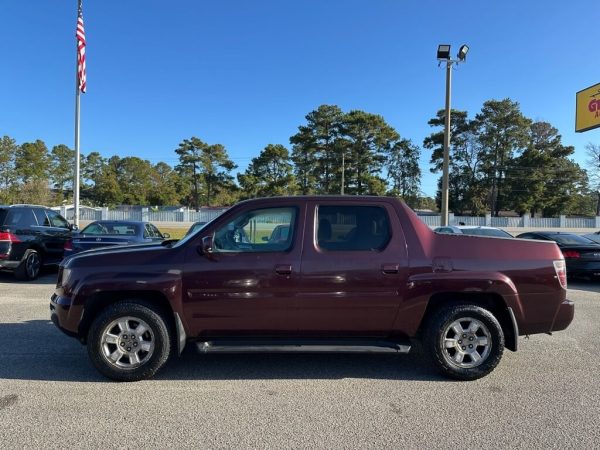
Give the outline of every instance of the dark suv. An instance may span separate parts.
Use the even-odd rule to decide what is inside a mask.
[[[17,280],[32,280],[38,277],[41,269],[44,265],[59,264],[63,257],[63,250],[66,240],[70,238],[73,227],[68,221],[55,211],[42,206],[30,205],[13,205],[11,206],[0,206],[0,270],[13,271]]]

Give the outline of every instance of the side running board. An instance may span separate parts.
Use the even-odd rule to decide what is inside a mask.
[[[200,353],[266,353],[275,352],[286,353],[293,352],[316,353],[324,352],[327,353],[408,353],[411,347],[409,342],[401,343],[389,341],[359,341],[353,340],[345,341],[341,340],[327,341],[254,340],[235,340],[223,339],[198,342],[196,344]]]

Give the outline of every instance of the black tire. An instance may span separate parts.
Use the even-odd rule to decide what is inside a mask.
[[[20,281],[28,281],[32,280],[37,279],[41,271],[42,266],[43,262],[41,254],[34,250],[30,249],[25,252],[24,257],[19,265],[15,270],[14,274],[16,279]]]
[[[433,313],[426,326],[423,342],[426,351],[433,363],[444,375],[457,380],[474,380],[485,376],[494,370],[501,358],[504,350],[505,340],[502,328],[495,316],[489,311],[481,307],[473,305],[454,305],[441,308]]]
[[[174,340],[171,335],[168,318],[161,312],[143,301],[131,300],[125,300],[111,305],[104,309],[92,323],[88,333],[87,340],[88,354],[97,370],[108,378],[119,381],[137,381],[150,378],[166,363],[172,351]],[[142,323],[148,330],[141,336],[137,336],[136,330]],[[136,354],[125,351],[130,349],[137,350],[132,345],[136,345],[140,344]],[[152,351],[144,352],[142,345],[149,346],[151,342]],[[119,338],[117,342],[106,342],[109,338],[113,339],[115,335]],[[120,359],[114,361],[109,360],[113,353]],[[124,328],[117,321],[125,322],[128,326]],[[138,362],[133,359],[137,354]],[[123,354],[119,357],[121,350]]]

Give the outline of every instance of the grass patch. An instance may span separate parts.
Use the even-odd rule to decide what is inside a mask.
[[[167,233],[170,235],[170,239],[179,239],[183,238],[188,229],[187,227],[158,227],[161,232],[163,233]]]

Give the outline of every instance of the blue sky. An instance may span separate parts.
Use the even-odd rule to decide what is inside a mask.
[[[103,155],[135,156],[176,165],[175,147],[184,139],[195,135],[209,143],[223,143],[241,171],[269,143],[289,144],[289,138],[304,121],[304,115],[322,104],[337,104],[344,110],[359,109],[382,115],[403,136],[420,146],[431,130],[426,122],[444,105],[445,71],[437,66],[435,54],[438,43],[453,44],[453,54],[463,42],[470,46],[468,61],[453,73],[453,108],[477,113],[485,100],[510,98],[519,102],[525,116],[552,123],[563,136],[563,143],[576,146],[575,160],[584,163],[587,142],[600,143],[600,128],[581,134],[574,132],[575,92],[600,81],[598,46],[600,7],[599,0],[557,1],[413,1],[407,0],[235,1],[83,0],[87,42],[88,92],[82,96],[81,152],[99,151]],[[0,0],[0,53],[4,67],[0,71],[0,135],[9,135],[20,143],[40,138],[50,147],[61,142],[73,147],[76,0]],[[429,151],[422,149],[423,191],[433,196],[438,175],[429,175]]]

